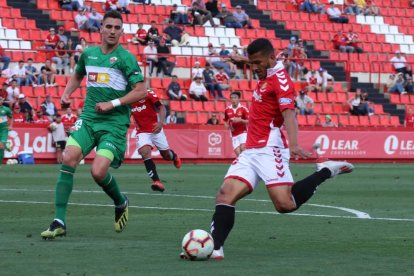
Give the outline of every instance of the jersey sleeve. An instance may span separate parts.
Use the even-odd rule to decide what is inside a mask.
[[[282,69],[275,73],[275,75],[273,79],[274,81],[274,86],[273,86],[275,90],[276,96],[278,100],[280,111],[282,112],[287,109],[295,110],[294,103],[294,96],[295,92],[294,85],[290,77],[285,69]]]
[[[154,91],[148,91],[148,99],[150,100],[151,104],[155,105],[160,102],[159,98]]]
[[[128,82],[129,85],[131,86],[139,82],[142,82],[144,79],[141,69],[136,59],[132,54],[128,54],[126,59],[124,63],[124,73]]]
[[[224,120],[226,123],[229,119],[227,110],[225,110],[224,115]]]
[[[86,66],[85,64],[86,52],[83,52],[80,56],[75,70],[78,75],[85,76],[86,74]]]

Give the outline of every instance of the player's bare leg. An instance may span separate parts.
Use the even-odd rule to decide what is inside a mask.
[[[116,232],[121,232],[125,227],[128,220],[128,200],[125,195],[121,193],[118,185],[115,178],[108,172],[110,165],[114,157],[112,153],[108,150],[104,149],[99,149],[97,154],[92,164],[91,171],[92,176],[97,184],[101,187],[106,194],[113,200],[115,207],[115,222],[114,224]]]
[[[62,165],[60,170],[60,174],[58,178],[56,183],[55,200],[55,217],[48,229],[41,233],[41,237],[44,239],[53,239],[59,236],[66,236],[66,212],[69,199],[73,186],[73,177],[77,166],[79,162],[82,158],[82,151],[79,146],[69,144],[74,141],[69,138],[68,145],[63,153],[62,160]],[[74,143],[76,144],[76,140]]]
[[[152,147],[148,145],[146,145],[138,149],[138,153],[142,156],[148,175],[153,181],[151,188],[152,190],[157,191],[164,192],[165,188],[163,184],[160,180],[157,172],[155,163],[154,162],[151,157],[151,153]]]
[[[164,160],[171,161],[173,161],[174,165],[177,169],[180,169],[182,164],[181,161],[181,159],[179,157],[173,150],[169,149],[167,150],[160,150],[160,153]]]
[[[216,203],[215,212],[212,219],[211,229],[211,233],[214,240],[214,250],[211,258],[216,259],[224,259],[223,247],[224,243],[234,224],[235,216],[235,205],[238,200],[246,196],[251,192],[248,186],[243,182],[239,180],[231,178],[225,180],[216,196]]]

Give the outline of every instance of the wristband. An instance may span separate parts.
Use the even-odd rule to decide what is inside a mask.
[[[113,107],[117,107],[121,105],[121,103],[119,99],[114,99],[116,100],[112,100],[111,102],[113,106]]]

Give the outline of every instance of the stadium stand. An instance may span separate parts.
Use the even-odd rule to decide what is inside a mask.
[[[182,89],[187,92],[191,81],[192,68],[195,60],[200,61],[201,67],[205,66],[209,42],[217,49],[222,42],[230,51],[232,46],[243,47],[256,38],[265,37],[271,40],[278,52],[287,47],[292,36],[305,41],[309,59],[304,62],[309,70],[322,67],[335,77],[335,85],[332,93],[308,93],[315,101],[315,112],[319,115],[330,114],[333,122],[345,127],[360,127],[401,126],[404,117],[405,105],[414,104],[414,95],[401,95],[384,92],[384,84],[389,74],[394,72],[393,66],[389,61],[397,50],[404,53],[408,63],[414,64],[413,20],[414,10],[410,8],[407,1],[380,0],[376,2],[380,10],[380,16],[349,15],[350,24],[336,24],[329,21],[326,15],[301,12],[288,1],[269,1],[257,0],[254,5],[245,0],[223,0],[222,2],[232,11],[236,5],[241,5],[252,20],[253,29],[239,28],[212,27],[208,22],[203,26],[185,26],[184,28],[190,35],[189,45],[178,47],[171,47],[171,59],[176,63],[174,74],[178,75]],[[57,0],[47,1],[36,1],[36,5],[26,2],[0,0],[0,44],[12,59],[11,67],[15,67],[16,62],[32,58],[38,67],[52,54],[42,49],[49,27],[64,26],[65,33],[73,38],[76,43],[80,37],[84,37],[90,46],[100,42],[99,33],[92,33],[76,30],[74,19],[76,12],[61,10]],[[153,5],[130,4],[130,14],[125,14],[124,36],[120,42],[134,54],[145,69],[144,46],[128,43],[138,29],[138,22],[145,24],[143,29],[149,29],[151,21],[155,21],[159,30],[163,30],[173,4],[177,4],[180,10],[184,10],[186,6],[191,6],[191,0],[152,0]],[[222,112],[226,105],[226,101],[215,101],[210,95],[210,101],[203,104],[189,101],[169,101],[165,91],[171,78],[153,77],[147,79],[149,87],[155,90],[160,97],[188,123],[204,124],[212,112]],[[56,80],[57,87],[35,87],[23,86],[21,90],[36,109],[47,94],[52,96],[57,104],[67,81],[68,75],[57,75]],[[333,48],[332,38],[337,30],[347,32],[352,30],[357,33],[363,53],[341,53]],[[374,112],[372,116],[351,116],[346,101],[354,96],[353,91],[360,88],[368,93]],[[242,104],[248,105],[256,83],[248,68],[240,68],[237,73],[242,79],[231,79],[232,89],[242,91]],[[298,116],[299,124],[305,126],[315,125],[316,115]],[[73,103],[75,107],[82,101],[86,91],[84,82],[81,88],[75,93]],[[85,6],[96,8],[98,12],[103,13],[103,0],[85,1]],[[297,90],[303,89],[305,84],[301,79],[295,83]],[[337,6],[342,8],[342,1],[336,1]],[[229,91],[224,91],[224,96],[229,99]],[[220,20],[214,19],[218,25]]]

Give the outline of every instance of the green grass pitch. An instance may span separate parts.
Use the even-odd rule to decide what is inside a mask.
[[[357,164],[353,174],[340,176],[323,184],[312,199],[297,212],[287,215],[279,215],[274,211],[263,184],[238,204],[235,227],[226,243],[224,261],[189,262],[179,259],[181,239],[188,230],[200,228],[208,230],[214,206],[214,196],[229,165],[200,165],[184,164],[180,171],[169,165],[158,165],[159,174],[166,185],[166,190],[163,194],[150,191],[150,182],[143,165],[127,165],[113,171],[123,191],[128,194],[131,206],[128,225],[122,234],[115,233],[113,226],[113,208],[110,200],[93,181],[89,173],[90,167],[86,165],[78,167],[68,213],[68,236],[54,241],[43,241],[39,233],[47,228],[53,217],[54,186],[59,166],[51,165],[19,166],[4,166],[0,168],[0,275],[414,275],[414,186],[412,165],[391,164],[381,165]],[[293,164],[291,169],[297,181],[312,172],[312,165]]]

